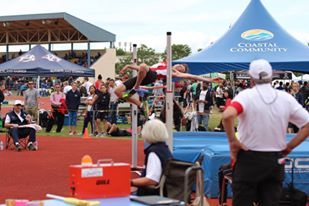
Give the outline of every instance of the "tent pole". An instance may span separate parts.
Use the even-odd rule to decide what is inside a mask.
[[[138,111],[137,110],[137,106],[134,104],[133,103],[131,109],[131,113],[132,133],[132,167],[135,168],[137,167],[138,155],[138,142],[137,125],[137,121],[138,117],[137,115]],[[133,64],[136,65],[137,65],[137,45],[135,44],[133,44]],[[137,71],[133,70],[133,76],[135,76],[137,75]]]
[[[90,42],[88,42],[87,45],[87,65],[88,63],[87,68],[91,67],[90,66],[91,60],[90,58],[91,56],[90,47]]]
[[[38,75],[37,80],[37,90],[40,97],[40,75]],[[40,112],[39,114],[40,107],[39,109],[39,105],[38,103],[37,117],[37,121],[36,119],[38,126],[39,124],[39,120],[40,116],[39,118]]]
[[[235,80],[234,75],[236,71],[230,71],[230,78],[231,84],[233,91],[233,95],[232,93],[233,97],[232,98],[236,95],[235,92],[236,94],[235,85]]]
[[[9,45],[7,43],[6,48],[6,61],[10,60],[9,59]]]
[[[167,44],[166,48],[167,54],[167,80],[166,99],[166,125],[169,137],[167,143],[171,152],[173,149],[173,96],[172,77],[172,64],[171,66],[172,60],[172,54],[171,41],[171,37],[172,33],[171,32],[167,32]]]

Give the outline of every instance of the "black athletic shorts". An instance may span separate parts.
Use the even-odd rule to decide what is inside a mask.
[[[149,71],[147,72],[145,77],[141,83],[141,85],[145,86],[146,85],[153,83],[157,80],[157,75],[156,71],[153,71],[149,69]],[[137,78],[138,77],[134,77],[130,79],[129,79],[123,83],[125,85],[126,89],[127,90],[131,90],[135,85]]]
[[[108,120],[108,112],[97,112],[95,120],[96,119],[100,119],[101,121],[106,120]]]
[[[128,131],[124,130],[118,128],[116,131],[110,133],[111,136],[131,136],[131,135]]]

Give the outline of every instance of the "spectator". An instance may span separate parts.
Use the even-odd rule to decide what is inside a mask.
[[[13,139],[15,147],[17,151],[21,151],[21,147],[19,143],[19,139],[22,138],[29,136],[29,141],[27,147],[27,149],[31,151],[35,151],[36,149],[33,144],[36,140],[36,132],[34,128],[19,128],[19,126],[29,124],[31,121],[31,116],[27,114],[21,109],[22,107],[22,103],[20,100],[16,100],[14,104],[13,111],[10,112],[6,114],[5,120],[5,124],[4,126],[9,129],[9,132]]]
[[[216,95],[215,93],[216,100],[216,104],[218,108],[223,105],[224,105],[223,98],[223,88],[224,90],[223,85],[221,82],[217,87],[216,90]]]
[[[111,78],[108,77],[106,80],[105,84],[107,88],[109,85],[109,81],[110,83]]]
[[[118,102],[118,97],[115,93],[116,86],[115,85],[115,81],[112,79],[110,79],[109,82],[108,91],[110,95],[110,108],[109,106],[110,112],[111,122],[112,124],[116,124],[117,120],[117,115],[116,117],[117,112]]]
[[[295,82],[292,83],[292,88],[290,92],[291,95],[296,99],[298,103],[304,107],[305,107],[305,102],[303,96],[303,94],[299,92],[299,83]],[[293,123],[289,123],[288,128],[288,133],[297,133],[299,131],[298,127],[294,124]]]
[[[64,89],[63,87],[63,93],[66,95],[72,88],[71,84],[70,86],[69,84],[66,80],[63,84]]]
[[[79,90],[81,94],[81,97],[87,97],[88,95],[86,88],[83,86],[78,87],[81,88]]]
[[[66,103],[69,114],[69,135],[76,135],[77,116],[77,114],[80,102],[81,96],[80,92],[77,89],[77,83],[75,82],[73,82],[71,86],[72,86],[72,88],[66,95]]]
[[[176,131],[180,131],[181,124],[181,120],[182,120],[184,116],[182,108],[179,105],[174,99],[173,102],[173,120]],[[165,123],[166,121],[166,110],[165,103],[161,110],[160,115],[160,120]]]
[[[96,115],[95,117],[97,126],[97,130],[98,134],[96,135],[99,137],[107,135],[105,134],[104,134],[106,131],[103,133],[103,130],[100,124],[101,122],[104,124],[106,124],[108,119],[108,114],[110,99],[110,94],[109,94],[105,85],[106,84],[102,84],[100,90],[100,92],[94,96],[92,103],[93,104],[95,104],[96,111]]]
[[[34,83],[33,81],[29,81],[28,84],[28,88],[24,93],[25,109],[26,113],[27,113],[32,116],[33,120],[36,121],[38,120],[38,96],[39,98],[38,90],[34,88]]]
[[[209,88],[209,83],[204,81],[202,85],[202,89],[200,84],[198,84],[197,91],[195,98],[197,115],[198,125],[204,127],[203,131],[208,131],[209,114],[210,114],[211,107],[213,104],[211,93],[211,91]]]
[[[303,107],[304,105],[304,99],[303,95],[300,91],[300,88],[299,83],[295,82],[292,83],[292,88],[291,92],[292,96],[294,96],[298,103],[302,105]]]
[[[280,90],[284,90],[283,83],[281,80],[279,83],[279,86],[274,88],[276,88],[276,89]]]
[[[285,91],[289,93],[291,89],[291,87],[289,82],[286,82],[284,87]],[[293,82],[292,81],[292,83],[293,83]]]
[[[100,74],[99,73],[98,78],[95,83],[95,87],[96,89],[100,89],[100,87],[102,83],[102,75]]]
[[[89,92],[89,89],[92,84],[89,80],[89,78],[88,77],[84,77],[84,83],[81,85],[86,88],[87,94],[91,94]]]
[[[1,113],[1,108],[2,102],[3,102],[5,98],[4,91],[5,90],[4,85],[0,85],[0,115]]]
[[[86,111],[85,115],[83,128],[82,133],[83,135],[84,133],[86,128],[88,128],[88,124],[90,121],[91,125],[91,135],[93,135],[94,131],[93,112],[92,101],[95,95],[95,93],[96,89],[94,85],[91,85],[89,89],[90,91],[90,93],[86,100]]]
[[[64,93],[61,92],[61,88],[59,83],[56,83],[54,87],[55,88],[55,92],[52,93],[50,97],[51,104],[52,110],[52,115],[49,119],[48,124],[46,128],[46,132],[50,132],[52,128],[54,122],[57,122],[57,127],[56,132],[59,133],[61,132],[64,122],[64,116],[66,112],[67,114],[66,108],[65,97]]]
[[[20,89],[20,95],[23,96],[24,91],[26,91],[28,89],[27,84],[28,83],[24,83],[20,86],[19,91]],[[9,87],[12,88],[12,86]]]
[[[164,95],[163,88],[157,88],[153,89],[153,94],[155,97],[158,96],[163,96]],[[162,80],[156,80],[155,85],[154,83],[154,87],[158,87],[163,86]]]
[[[303,85],[300,89],[299,91],[303,96],[305,101],[306,100],[307,100],[309,96],[309,90],[308,83],[306,80]]]
[[[131,128],[127,129],[120,129],[116,124],[112,124],[109,122],[107,122],[108,123],[104,126],[106,126],[105,130],[106,129],[108,135],[115,137],[121,137],[128,136],[132,136],[132,130]],[[141,127],[137,128],[140,129],[140,128]]]
[[[157,119],[153,119],[146,122],[142,131],[142,137],[147,141],[145,142],[151,144],[144,150],[145,158],[144,162],[145,168],[142,173],[141,177],[131,180],[131,186],[138,187],[137,195],[159,195],[159,189],[154,189],[150,190],[148,186],[157,186],[160,180],[163,171],[166,165],[167,161],[173,157],[168,147],[165,142],[168,138],[168,133],[164,123]]]
[[[230,94],[228,90],[224,90],[224,98],[225,106],[222,106],[219,108],[222,112],[230,105],[232,100],[232,96]],[[223,124],[222,123],[222,119],[221,119],[219,124],[215,129],[214,127],[214,131],[219,132],[223,132],[224,130]]]
[[[116,87],[117,87],[122,84],[122,81],[120,76],[118,75],[116,75],[115,78],[115,83]]]

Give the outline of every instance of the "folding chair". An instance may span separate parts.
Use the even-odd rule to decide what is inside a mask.
[[[199,205],[203,206],[204,202],[204,186],[203,182],[204,182],[203,170],[201,166],[200,166],[204,156],[200,156],[200,158],[194,163],[177,160],[173,159],[169,160],[165,168],[159,185],[160,189],[160,196],[163,196],[183,201],[187,204],[191,202],[191,195],[193,191],[193,186],[195,182],[196,185],[196,195],[195,199],[201,200],[195,205]]]
[[[226,206],[227,204],[227,188],[228,184],[232,184],[232,169],[231,164],[224,164],[226,165],[222,165],[219,169],[218,176],[219,182],[218,180],[219,186],[219,198],[218,196],[219,204],[221,206]]]
[[[14,141],[12,136],[10,135],[9,130],[7,130],[6,135],[6,144],[5,148],[7,149],[11,149],[11,150],[15,149],[15,146]],[[28,135],[24,137],[20,137],[19,139],[19,143],[22,149],[26,149],[29,141],[29,135]]]
[[[232,182],[233,176],[233,172],[231,164],[223,164],[219,169],[218,175],[219,181],[219,196],[218,198],[219,202],[219,206],[227,206],[227,190],[228,184],[232,185],[233,181]],[[255,202],[254,201],[253,206],[258,206],[259,204]]]

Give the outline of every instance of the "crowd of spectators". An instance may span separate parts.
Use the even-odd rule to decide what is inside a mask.
[[[108,131],[112,125],[116,125],[119,118],[117,114],[119,103],[118,97],[115,94],[115,89],[121,82],[126,80],[127,77],[113,79],[109,78],[104,79],[100,74],[93,83],[86,77],[82,80],[71,77],[66,79],[54,78],[45,78],[41,79],[39,92],[34,89],[35,82],[27,78],[20,78],[8,77],[2,80],[3,85],[5,85],[4,96],[11,95],[8,91],[16,90],[16,94],[24,97],[27,103],[26,112],[32,115],[35,121],[38,116],[31,110],[36,110],[38,104],[36,101],[32,101],[34,96],[50,96],[51,100],[51,111],[48,116],[46,131],[51,132],[53,123],[57,123],[57,127],[56,132],[61,132],[64,123],[65,115],[68,113],[69,135],[83,134],[90,123],[91,127],[91,135],[98,136],[104,136],[109,135]],[[249,80],[236,80],[233,86],[229,80],[225,80],[217,84],[210,84],[206,82],[187,81],[181,80],[175,84],[174,115],[174,126],[177,131],[183,130],[190,131],[209,131],[209,122],[215,109],[216,111],[223,112],[229,102],[230,102],[234,95],[251,86]],[[279,90],[283,90],[294,96],[303,107],[309,109],[309,90],[307,82],[291,82],[273,81],[273,87]],[[163,88],[155,88],[151,92],[149,99],[150,111],[149,116],[156,116],[165,122],[164,92]],[[77,131],[76,126],[77,116],[84,116],[84,124],[81,131]],[[163,80],[158,80],[151,86],[160,86],[164,85]],[[214,131],[223,131],[223,127],[220,121]],[[291,124],[288,131],[291,132],[297,132],[297,128]],[[65,107],[59,107],[65,103]]]

